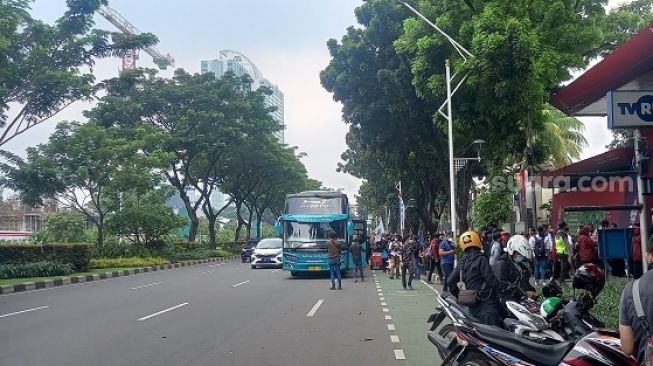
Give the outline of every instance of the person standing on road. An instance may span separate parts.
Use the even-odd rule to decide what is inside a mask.
[[[338,236],[335,232],[331,232],[329,235],[330,240],[327,243],[327,250],[329,262],[330,277],[332,285],[330,289],[335,290],[335,280],[337,277],[338,283],[338,290],[342,289],[341,285],[342,279],[340,270],[341,260],[341,244],[339,240],[338,241]]]
[[[440,264],[439,247],[439,240],[437,235],[432,235],[430,241],[429,247],[430,255],[430,259],[428,277],[427,282],[432,284],[432,278],[433,274],[437,269],[438,278],[441,282],[443,280],[443,276],[442,271]]]
[[[449,290],[447,279],[451,274],[453,272],[455,256],[455,250],[452,242],[450,237],[449,240],[442,240],[439,245],[439,253],[441,260],[441,264],[444,274],[444,279],[443,292],[448,292]]]
[[[544,231],[544,227],[540,226],[537,230],[537,234],[529,239],[529,244],[532,249],[534,262],[534,270],[535,282],[536,284],[540,283],[544,285],[546,281],[546,272],[548,265],[548,254],[550,249],[547,245],[546,237]]]
[[[496,229],[491,233],[492,237],[492,241],[490,253],[489,258],[489,262],[490,266],[493,266],[494,264],[499,258],[503,252],[503,250],[499,240],[501,237],[501,232]]]
[[[400,275],[400,261],[401,241],[400,237],[396,236],[392,242],[390,243],[389,256],[388,275],[391,280]]]
[[[354,238],[350,247],[350,252],[352,255],[352,259],[354,267],[354,282],[357,282],[358,271],[360,274],[361,282],[364,282],[363,268],[362,263],[362,248],[358,238]]]
[[[402,285],[403,288],[413,290],[412,285],[413,273],[417,259],[418,251],[417,243],[414,235],[411,235],[406,242],[402,249],[402,263],[401,267]],[[408,276],[408,282],[405,281]]]
[[[583,227],[580,231],[577,240],[577,249],[578,257],[580,264],[591,263],[598,264],[598,244],[590,238],[590,232],[588,227]]]

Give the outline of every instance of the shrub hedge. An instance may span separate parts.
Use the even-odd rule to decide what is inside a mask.
[[[74,271],[84,271],[88,269],[93,246],[89,244],[45,244],[41,245],[25,244],[0,244],[0,264],[11,264],[15,265],[42,262],[56,262],[70,265]]]
[[[74,272],[73,268],[71,264],[51,261],[38,261],[40,262],[12,264],[0,264],[0,279],[21,278],[37,277],[60,276],[68,275]]]
[[[217,256],[217,251],[210,249],[197,249],[193,250],[179,252],[168,253],[167,257],[171,262],[175,262],[187,260],[193,260],[204,259]]]
[[[90,263],[91,269],[118,268],[141,267],[146,267],[170,263],[167,259],[160,257],[148,257],[144,258],[136,257],[129,257],[125,258],[95,258],[91,259]]]

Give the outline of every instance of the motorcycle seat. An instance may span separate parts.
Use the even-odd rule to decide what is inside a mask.
[[[538,365],[547,366],[552,366],[559,365],[564,357],[574,346],[574,342],[563,342],[551,345],[534,342],[515,334],[496,327],[482,324],[474,324],[474,328],[477,334],[486,342],[512,355],[533,363]]]

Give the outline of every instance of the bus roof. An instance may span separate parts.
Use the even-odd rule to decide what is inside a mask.
[[[342,197],[347,198],[347,195],[345,193],[334,191],[303,191],[305,192],[301,192],[287,195],[286,198],[292,198],[313,197]]]

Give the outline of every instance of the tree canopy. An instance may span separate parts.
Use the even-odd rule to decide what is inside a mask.
[[[549,95],[571,78],[572,72],[586,67],[590,61],[611,51],[653,19],[650,1],[636,1],[607,12],[606,1],[582,0],[573,2],[536,0],[525,3],[508,0],[417,0],[410,3],[473,54],[465,63],[447,39],[404,7],[401,2],[389,0],[368,0],[355,11],[359,27],[349,27],[340,42],[332,39],[326,43],[332,59],[321,75],[322,84],[342,105],[343,120],[349,125],[348,148],[343,154],[344,163],[339,169],[366,180],[361,189],[361,201],[370,212],[382,212],[395,198],[394,183],[401,180],[405,196],[413,199],[420,222],[412,225],[432,229],[440,217],[448,199],[448,149],[446,143],[447,122],[436,110],[446,99],[445,61],[450,60],[457,81],[467,74],[466,81],[453,97],[454,156],[459,157],[475,156],[471,142],[478,139],[486,140],[482,153],[482,168],[471,163],[457,173],[457,192],[456,203],[460,230],[467,227],[468,194],[474,174],[502,174],[508,168],[524,169],[526,163],[560,165],[578,157],[583,146],[582,125],[576,120],[567,118],[547,105]]]
[[[93,28],[94,24],[93,15],[101,5],[106,5],[108,0],[67,0],[68,9],[52,26],[31,16],[29,10],[30,0],[0,0],[0,81],[0,147],[27,130],[47,120],[71,104],[79,100],[90,100],[103,85],[96,82],[93,73],[93,67],[97,59],[112,56],[122,56],[126,50],[144,48],[155,44],[159,41],[153,34],[145,33],[126,37],[121,34]]]

